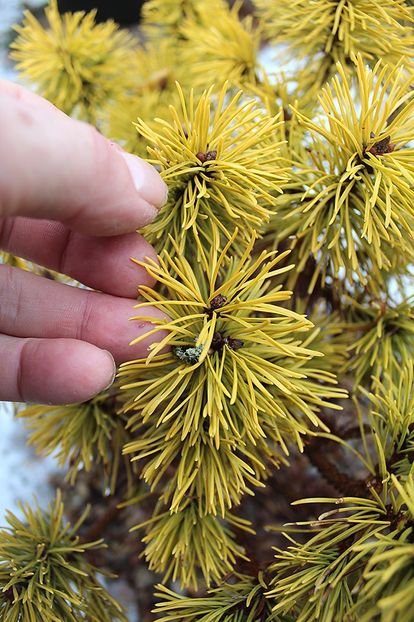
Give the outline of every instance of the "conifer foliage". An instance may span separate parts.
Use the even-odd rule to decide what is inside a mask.
[[[147,0],[139,39],[109,23],[96,25],[93,12],[59,16],[56,0],[49,0],[44,26],[27,12],[11,51],[22,77],[67,113],[96,124],[108,137],[153,163],[169,186],[169,200],[143,232],[159,253],[158,261],[140,261],[157,285],[138,289],[134,322],[151,321],[153,342],[145,358],[122,363],[115,388],[86,403],[62,407],[32,406],[20,413],[30,431],[30,442],[44,455],[56,453],[74,487],[80,472],[100,472],[104,498],[131,510],[129,525],[140,536],[145,562],[158,576],[154,617],[162,622],[412,622],[414,606],[414,304],[409,292],[414,250],[414,125],[413,72],[414,16],[411,2],[403,0],[255,0],[253,14],[246,17],[243,1]],[[80,540],[83,519],[72,529],[65,522],[59,493],[55,506],[45,512],[27,507],[21,520],[9,514],[9,528],[0,532],[0,614],[3,622],[69,621],[114,622],[127,618],[99,582],[91,553],[103,543]],[[279,469],[298,491],[286,525],[270,513],[267,518],[273,539],[265,558],[260,557],[255,495],[284,498],[272,483]],[[7,254],[1,259],[25,269],[39,269]],[[154,320],[146,309],[155,306],[165,318]]]
[[[102,541],[90,542],[82,542],[77,532],[86,517],[86,512],[75,526],[70,526],[63,518],[64,509],[59,492],[54,503],[44,514],[38,508],[22,507],[23,519],[10,513],[7,517],[9,527],[0,532],[0,578],[2,589],[0,596],[0,607],[1,619],[16,622],[25,621],[76,622],[81,619],[91,622],[125,622],[126,619],[121,608],[100,583],[97,578],[97,569],[92,566],[85,557],[85,552],[104,546]]]

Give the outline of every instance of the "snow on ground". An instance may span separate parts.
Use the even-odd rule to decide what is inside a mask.
[[[0,403],[0,528],[5,526],[6,509],[19,514],[19,502],[32,502],[35,496],[44,508],[53,493],[48,481],[50,474],[56,471],[56,466],[53,458],[46,459],[38,457],[31,448],[27,447],[26,442],[27,435],[22,422],[14,417],[12,405],[4,402]]]

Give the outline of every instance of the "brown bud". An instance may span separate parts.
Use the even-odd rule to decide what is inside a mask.
[[[211,344],[211,350],[215,352],[221,352],[225,345],[234,350],[240,349],[244,344],[243,340],[236,339],[229,337],[224,337],[222,333],[218,331],[214,333],[213,338]]]
[[[227,298],[221,294],[219,294],[213,298],[210,303],[210,307],[212,310],[216,310],[223,307],[227,302]]]
[[[374,144],[368,151],[370,153],[375,156],[380,156],[389,153],[393,152],[396,146],[390,142],[391,138],[389,135]]]
[[[206,162],[207,161],[215,160],[217,157],[217,151],[213,150],[214,151],[208,151],[205,155]]]
[[[202,152],[198,152],[195,156],[203,163],[214,160],[217,158],[217,151],[213,150],[214,151],[207,151],[206,153]]]
[[[243,347],[244,346],[244,342],[242,340],[238,339],[234,339],[230,337],[227,339],[227,343],[230,348],[234,350],[237,350]]]

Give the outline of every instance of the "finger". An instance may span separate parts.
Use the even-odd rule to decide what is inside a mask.
[[[45,219],[58,220],[83,233],[94,235],[114,235],[130,232],[152,221],[166,198],[166,186],[155,169],[139,158],[124,152],[87,124],[71,119],[51,105],[45,105],[41,98],[16,85],[12,87],[0,80],[0,121],[1,127],[0,156],[0,217],[21,215]]]
[[[77,403],[86,401],[112,384],[116,370],[112,356],[108,353],[88,343],[69,339],[21,339],[0,334],[0,400],[23,402],[33,402],[55,404]]]
[[[57,338],[76,339],[94,344],[100,348],[111,352],[117,363],[146,356],[150,342],[161,338],[150,337],[133,346],[128,346],[132,340],[149,331],[153,326],[150,321],[128,321],[136,313],[133,308],[133,300],[85,290],[55,282],[9,266],[0,265],[0,332],[15,337]],[[144,315],[156,318],[165,317],[156,308],[147,308]]]
[[[152,286],[154,282],[145,269],[132,262],[131,258],[142,260],[148,257],[156,260],[156,254],[153,248],[143,237],[136,233],[125,234],[121,236],[103,237],[86,236],[72,231],[61,223],[20,217],[0,220],[0,248],[11,253],[67,275],[90,287],[113,295],[136,298],[138,285]]]

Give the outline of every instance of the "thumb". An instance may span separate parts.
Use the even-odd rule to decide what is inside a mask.
[[[114,235],[130,232],[152,221],[167,197],[167,187],[153,167],[138,157],[128,154],[105,138],[91,126],[70,118],[49,103],[16,84],[0,81],[0,218],[22,215],[44,219],[57,220],[82,233],[96,235]]]

